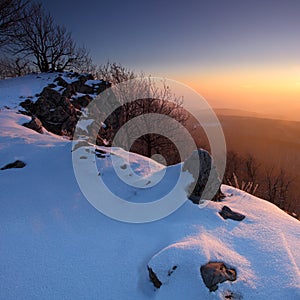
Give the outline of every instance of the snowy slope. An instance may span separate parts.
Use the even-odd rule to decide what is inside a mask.
[[[42,91],[44,87],[53,82],[58,75],[58,73],[44,73],[40,74],[32,74],[22,77],[8,79],[4,80],[0,80],[0,108],[7,106],[11,108],[16,107],[23,101],[27,98],[34,100],[36,100],[36,95]]]
[[[143,224],[127,224],[110,219],[94,209],[81,193],[73,172],[71,150],[71,142],[51,134],[41,135],[20,125],[28,119],[12,110],[2,109],[0,113],[0,167],[17,159],[27,162],[25,168],[0,171],[0,299],[101,299],[105,300],[134,299],[224,299],[231,291],[237,299],[300,299],[300,223],[269,203],[227,186],[222,186],[227,198],[221,203],[211,202],[202,209],[188,201],[173,214],[159,221]],[[163,176],[162,172],[168,172],[176,178],[176,166],[167,169],[138,155],[130,154],[130,164],[135,172],[145,178],[140,182],[141,188],[121,186],[111,164],[110,155],[96,159],[99,170],[105,174],[107,183],[126,196],[130,201],[141,202],[145,200],[145,195],[157,197],[166,185],[143,188],[151,176]],[[199,269],[201,265],[212,260],[222,260],[237,269],[237,281],[221,283],[217,292],[209,292],[202,280]],[[246,215],[246,219],[241,222],[221,219],[218,212],[224,204]],[[155,270],[164,284],[157,290],[149,280],[147,268],[148,263]],[[112,149],[119,167],[127,163],[125,152],[120,149]],[[9,91],[8,87],[2,102],[15,103],[8,99]],[[178,267],[170,277],[167,272],[174,264]],[[124,175],[129,177],[128,168],[123,168]],[[28,80],[29,90],[39,90],[31,87]],[[4,84],[0,81],[0,96],[2,88]],[[151,194],[151,188],[158,195]]]

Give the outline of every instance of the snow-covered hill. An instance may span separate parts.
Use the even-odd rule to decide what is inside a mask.
[[[48,74],[38,78],[30,77],[0,81],[0,106],[10,105],[11,109],[3,108],[0,112],[0,167],[19,159],[27,163],[24,168],[0,170],[1,189],[0,194],[0,299],[101,299],[105,300],[188,299],[256,299],[261,300],[300,299],[300,223],[271,204],[228,186],[221,187],[227,196],[222,202],[210,202],[203,209],[189,201],[171,215],[156,222],[141,224],[129,224],[113,220],[98,212],[85,198],[79,188],[73,172],[72,159],[72,142],[46,132],[42,135],[22,126],[30,118],[17,113],[16,107],[21,96],[33,96],[42,90],[44,83],[54,79]],[[158,177],[165,172],[176,177],[177,167],[164,167],[138,155],[130,154],[130,161],[134,172],[144,177],[140,182],[141,188],[122,186],[113,169],[110,155],[95,156],[99,171],[104,174],[105,182],[130,201],[142,202],[158,195],[151,194],[152,187],[144,188],[152,175]],[[200,267],[210,261],[222,261],[237,271],[237,281],[221,283],[215,292],[209,292],[201,277]],[[223,219],[218,212],[225,205],[247,216],[242,222]],[[100,148],[116,156],[116,166],[129,177],[128,169],[120,168],[126,164],[126,153],[121,149]],[[158,290],[149,279],[147,266],[152,268],[163,284]],[[163,192],[163,188],[158,185],[155,190]],[[146,168],[150,167],[154,173],[150,175]],[[90,151],[95,148],[91,146],[84,149]]]

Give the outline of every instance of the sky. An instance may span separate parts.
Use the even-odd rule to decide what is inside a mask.
[[[84,1],[72,0],[42,0],[43,5],[53,16],[58,24],[63,25],[72,32],[74,38],[79,45],[83,44],[89,49],[95,63],[102,64],[108,61],[116,61],[138,72],[142,71],[153,76],[160,76],[180,81],[195,89],[214,107],[241,109],[300,121],[300,1],[296,0],[279,1],[275,0],[252,1],[224,0],[209,0],[205,1],[193,0],[182,1],[160,0],[144,1],[138,0],[116,1],[88,0]]]

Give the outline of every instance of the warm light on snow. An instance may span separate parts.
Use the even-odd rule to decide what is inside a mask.
[[[42,135],[20,125],[29,119],[13,109],[1,109],[0,114],[0,167],[19,158],[26,162],[25,168],[0,171],[0,299],[10,300],[23,299],[98,299],[142,300],[222,299],[231,291],[242,299],[300,300],[300,223],[272,204],[228,186],[223,186],[223,191],[227,196],[223,202],[209,202],[207,206],[201,209],[189,201],[174,213],[159,221],[145,224],[127,224],[110,219],[99,212],[85,199],[78,186],[72,169],[71,142],[49,133]],[[219,259],[237,270],[237,281],[220,283],[217,292],[209,292],[200,275],[200,265]],[[112,169],[112,162],[108,155],[102,158],[94,158],[104,181],[117,189],[132,202],[145,201],[145,190],[134,187],[123,188]],[[132,169],[140,178],[139,184],[145,184],[164,170],[172,174],[176,172],[176,166],[166,167],[139,155],[130,154]],[[18,82],[19,86],[28,85],[30,90],[38,92],[41,85],[32,76],[4,82],[0,80],[0,92],[3,96],[1,102],[11,105],[19,92],[12,82]],[[117,165],[124,176],[129,176],[130,168],[120,168],[128,163],[126,150],[113,148],[108,151],[114,153]],[[218,212],[225,205],[247,216],[242,222],[222,219]],[[155,289],[148,276],[147,264],[156,271],[163,284],[160,289]],[[150,201],[164,190],[159,184],[148,189]],[[176,270],[168,277],[168,271],[176,265]],[[106,195],[98,194],[100,199]],[[152,189],[157,195],[151,194]]]

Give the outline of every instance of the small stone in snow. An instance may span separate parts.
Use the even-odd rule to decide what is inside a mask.
[[[16,162],[10,163],[1,168],[0,170],[4,170],[14,168],[22,168],[26,166],[26,164],[22,161],[18,160],[14,161]]]
[[[225,206],[223,206],[222,210],[218,213],[225,219],[229,219],[227,218],[237,221],[242,221],[245,217],[246,216],[242,214],[231,210],[229,207]]]

